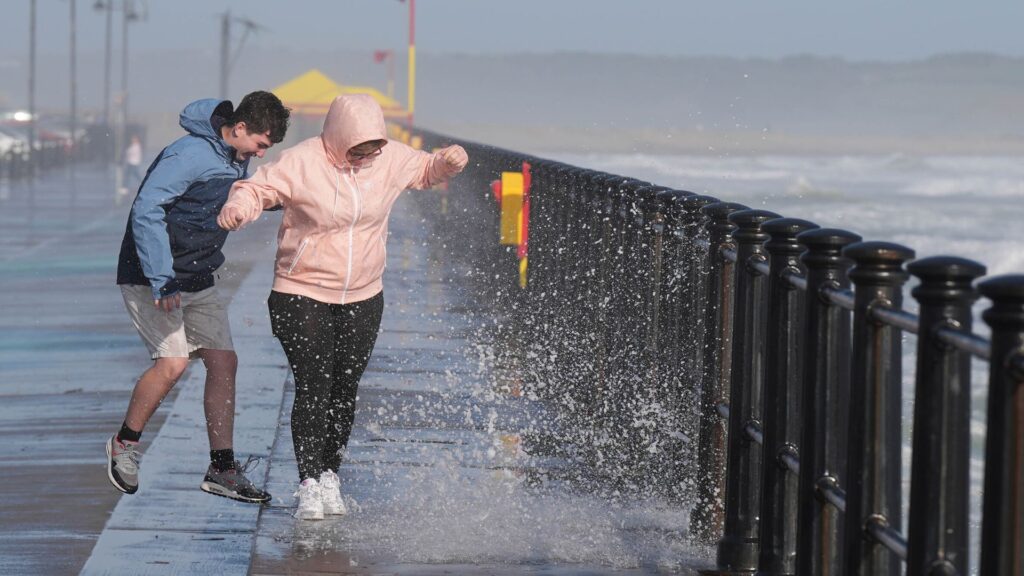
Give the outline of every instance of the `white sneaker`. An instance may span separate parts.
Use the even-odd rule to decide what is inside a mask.
[[[301,520],[322,520],[324,517],[324,508],[321,497],[321,488],[316,479],[310,478],[305,480],[300,484],[298,489],[294,494],[298,499],[298,505],[294,517]]]
[[[329,470],[322,472],[319,480],[321,495],[322,508],[325,515],[347,515],[348,509],[340,491],[340,481],[335,472]]]

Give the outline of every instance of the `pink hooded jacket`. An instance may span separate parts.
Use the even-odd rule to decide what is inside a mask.
[[[409,188],[428,188],[453,176],[459,169],[449,165],[441,155],[419,151],[399,142],[389,142],[369,165],[353,166],[345,155],[351,147],[367,141],[387,139],[382,109],[369,95],[347,95],[336,98],[330,106],[321,135],[306,140],[284,151],[277,161],[260,167],[251,178],[236,182],[230,191],[227,206],[239,207],[247,223],[257,219],[263,210],[279,205],[283,207],[283,220],[279,230],[273,290],[280,292],[306,296],[325,303],[344,304],[369,299],[381,291],[386,255],[387,224],[391,209],[401,192]]]

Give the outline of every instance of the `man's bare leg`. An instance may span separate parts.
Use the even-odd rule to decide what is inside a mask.
[[[238,361],[236,353],[231,350],[222,350],[200,349],[198,354],[205,364],[207,371],[205,386],[204,403],[208,435],[211,450],[231,449],[233,445],[233,426],[235,407],[235,385]]]
[[[245,475],[246,469],[234,460],[233,441],[233,429],[235,405],[235,386],[238,360],[235,351],[202,349],[198,353],[207,368],[204,403],[210,447],[211,463],[199,489],[209,493],[249,503],[265,503],[271,501],[271,495],[255,486]]]
[[[182,357],[157,358],[153,365],[142,374],[135,386],[126,415],[125,422],[132,430],[141,433],[151,417],[175,384],[180,378],[188,366],[189,359]]]

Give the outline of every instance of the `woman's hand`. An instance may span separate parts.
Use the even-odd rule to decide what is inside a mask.
[[[457,173],[462,171],[468,163],[468,155],[464,149],[458,145],[453,145],[442,149],[438,152],[448,165],[452,173]]]
[[[228,204],[224,206],[218,216],[217,221],[218,225],[223,229],[230,231],[236,231],[242,228],[245,223],[245,215],[242,209],[237,206]]]

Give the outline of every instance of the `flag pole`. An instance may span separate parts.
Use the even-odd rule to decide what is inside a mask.
[[[409,60],[408,73],[408,122],[410,129],[413,123],[415,100],[415,0],[409,0],[409,39],[408,56]]]

